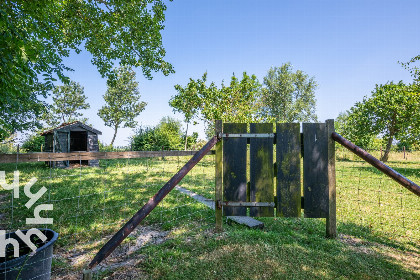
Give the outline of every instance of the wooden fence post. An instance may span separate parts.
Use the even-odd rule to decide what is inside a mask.
[[[223,169],[223,164],[222,166],[223,160],[222,156],[223,150],[223,142],[221,139],[215,146],[216,153],[215,154],[215,213],[216,231],[222,231],[222,222],[223,224],[222,215],[222,210],[221,203],[223,199],[222,179]],[[217,137],[222,137],[222,120],[216,120],[215,127],[215,133]]]
[[[84,270],[83,273],[82,279],[85,280],[91,280],[93,279],[93,275],[92,270]]]
[[[329,194],[329,208],[328,215],[326,219],[326,234],[328,238],[334,238],[337,236],[336,223],[336,182],[335,159],[335,142],[331,136],[334,131],[335,133],[334,124],[334,119],[330,119],[326,121],[327,134],[328,140],[328,172]]]

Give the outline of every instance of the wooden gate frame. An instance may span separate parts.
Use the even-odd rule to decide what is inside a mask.
[[[219,119],[215,123],[215,132],[217,137],[222,140],[217,143],[215,149],[215,206],[216,230],[221,232],[223,221],[223,211],[224,207],[228,208],[237,207],[250,207],[262,209],[263,208],[277,206],[277,216],[290,217],[301,217],[301,208],[304,209],[304,216],[308,218],[326,218],[326,236],[329,238],[335,238],[337,234],[336,229],[336,192],[335,159],[335,142],[331,136],[334,131],[334,120],[330,119],[323,123],[303,123],[303,133],[300,133],[300,124],[277,124],[277,128],[276,133],[228,134],[223,134],[223,123]],[[278,133],[282,133],[282,147],[293,145],[295,150],[298,144],[300,156],[308,159],[303,164],[303,196],[296,197],[292,197],[291,202],[280,201],[278,188],[277,191],[278,195],[276,201],[254,202],[249,202],[249,193],[247,196],[247,201],[223,201],[223,145],[224,139],[238,137],[250,139],[255,138],[272,138],[276,139]],[[301,194],[300,169],[297,174],[292,174],[286,170],[285,174],[282,173],[280,164],[276,162],[273,166],[273,170],[279,181],[279,174],[282,179],[282,185],[286,184],[286,188],[299,188]],[[316,200],[320,198],[323,209],[311,208],[311,200]],[[277,146],[277,160],[282,157],[281,153],[286,153],[274,139],[274,142]],[[324,196],[319,198],[317,193],[313,192],[311,188],[319,189],[323,187]],[[296,137],[291,134],[299,133],[301,138],[295,141]],[[295,208],[291,207],[288,208],[289,203],[294,204]],[[305,196],[307,201],[305,210]],[[291,174],[294,178],[289,179]],[[299,182],[297,187],[295,182]],[[320,168],[323,172],[319,173]],[[293,133],[288,133],[293,130]],[[311,160],[310,164],[307,162]]]

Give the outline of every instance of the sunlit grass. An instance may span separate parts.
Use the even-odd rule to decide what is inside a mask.
[[[337,223],[340,236],[337,240],[325,239],[325,221],[321,219],[288,219],[260,218],[265,224],[265,230],[249,230],[239,226],[229,226],[225,224],[223,233],[214,233],[214,212],[190,198],[174,190],[163,201],[141,224],[170,232],[167,242],[157,245],[151,245],[140,250],[136,255],[141,261],[134,266],[151,278],[182,279],[287,279],[415,279],[420,276],[415,267],[419,267],[420,227],[419,223],[420,211],[419,198],[347,151],[339,150],[337,154]],[[53,225],[44,225],[60,233],[60,237],[55,250],[59,252],[87,252],[89,258],[137,211],[176,173],[189,157],[167,157],[150,159],[102,160],[99,168],[80,167],[71,169],[50,169],[42,163],[20,164],[16,167],[21,173],[21,188],[32,176],[39,179],[32,189],[32,193],[44,186],[49,190],[38,203],[53,203],[54,210],[41,213],[55,219]],[[210,199],[214,198],[214,156],[207,156],[180,182],[181,186]],[[3,215],[0,221],[8,230],[25,229],[25,218],[33,216],[33,209],[25,209],[26,200],[21,190],[21,198],[11,202],[10,192],[0,191],[0,210]],[[405,160],[402,153],[392,153],[388,165],[415,182],[420,182],[420,152],[406,153]],[[54,265],[56,271],[82,269],[83,265],[71,265],[71,258],[62,258],[58,252]],[[16,168],[15,164],[0,165],[0,170],[5,170],[9,179]],[[110,275],[115,272],[103,272],[100,277]],[[128,239],[128,243],[136,241]]]

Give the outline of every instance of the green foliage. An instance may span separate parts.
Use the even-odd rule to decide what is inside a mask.
[[[2,141],[0,141],[0,154],[5,153],[5,154],[16,153],[17,151],[17,147],[13,144],[15,143],[14,140],[16,136],[16,134],[13,134],[11,135]]]
[[[53,127],[58,125],[61,123],[67,123],[75,121],[87,122],[87,118],[80,118],[84,115],[78,110],[89,109],[90,105],[86,101],[86,97],[84,94],[84,88],[78,83],[71,81],[71,83],[60,86],[54,87],[53,92],[53,103],[51,107],[49,112],[44,117],[44,119],[49,126]]]
[[[414,144],[420,142],[420,112],[418,108],[420,108],[420,95],[419,88],[416,84],[406,85],[402,82],[395,84],[391,82],[384,85],[377,85],[370,98],[365,97],[362,102],[357,102],[350,110],[346,122],[343,136],[357,144],[368,145],[372,138],[381,136],[386,146],[385,151],[381,160],[386,162],[390,151],[394,140],[401,141],[407,144]]]
[[[99,151],[102,152],[116,152],[129,151],[130,149],[130,147],[123,146],[119,147],[108,145],[105,144],[98,140],[99,147]]]
[[[262,105],[260,109],[260,113],[263,120],[273,122],[300,122],[317,121],[317,117],[315,113],[316,102],[315,97],[315,91],[317,84],[313,77],[310,77],[301,70],[294,72],[290,63],[286,63],[279,67],[270,68],[267,74],[264,78],[264,86],[262,90]]]
[[[32,135],[31,135],[26,139],[22,145],[22,150],[26,152],[41,152],[43,148],[45,145],[45,137],[38,134],[34,134]]]
[[[15,1],[5,0],[0,3],[0,32],[2,36],[0,43],[0,91],[2,95],[0,102],[0,141],[15,131],[20,131],[40,127],[38,119],[46,111],[45,104],[42,100],[53,87],[56,80],[68,82],[65,71],[72,70],[63,64],[63,59],[73,51],[80,53],[83,46],[93,57],[92,62],[103,76],[108,75],[117,59],[121,64],[140,67],[147,78],[152,78],[152,71],[161,71],[166,75],[174,72],[172,66],[163,59],[165,55],[161,33],[164,27],[166,5],[164,0],[118,1],[60,1],[56,0],[44,1]]]
[[[134,71],[129,66],[125,66],[114,69],[107,81],[108,88],[104,96],[104,98],[106,105],[99,110],[98,114],[105,123],[105,125],[114,128],[114,134],[110,145],[113,146],[116,136],[118,130],[121,126],[133,128],[137,125],[137,121],[135,119],[144,109],[147,103],[139,100],[141,96],[138,87],[138,82],[135,81],[136,75]]]
[[[132,144],[133,150],[139,151],[146,150],[162,150],[162,148],[166,150],[178,150],[182,147],[182,143],[183,137],[181,130],[181,122],[169,117],[164,117],[157,126],[151,128],[149,127],[144,128],[142,127],[139,128],[132,139]]]
[[[185,88],[179,85],[175,85],[175,88],[178,92],[178,94],[170,98],[169,104],[173,109],[174,112],[179,112],[183,114],[185,119],[185,123],[190,123],[190,121],[196,117],[199,112],[200,107],[202,103],[202,101],[198,93],[199,88],[197,82],[190,78],[190,81]]]
[[[400,140],[402,141],[399,141],[396,148],[398,151],[402,151],[404,148],[408,151],[419,151],[420,149],[420,141],[415,142],[411,142],[404,140]]]
[[[193,150],[194,150],[193,148],[195,147],[198,141],[198,133],[194,131],[192,135],[185,135],[183,136],[184,138],[187,137],[187,144],[188,142],[186,149]]]
[[[299,70],[293,73],[291,64],[287,63],[278,68],[271,68],[264,80],[265,87],[261,89],[261,85],[255,75],[249,76],[245,71],[240,81],[234,74],[231,78],[229,85],[222,84],[219,89],[213,81],[207,86],[207,73],[204,73],[201,79],[191,79],[186,86],[176,85],[177,94],[171,98],[169,103],[174,111],[182,113],[187,123],[194,119],[204,120],[206,127],[207,136],[213,136],[213,121],[219,119],[225,122],[249,122],[264,121],[275,122],[316,121],[315,106],[315,97],[314,92],[317,86],[314,78]]]
[[[360,111],[353,107],[351,109],[344,112],[341,112],[335,121],[335,129],[337,133],[348,139],[356,145],[365,149],[374,149],[373,144],[374,139],[376,139],[376,135],[372,134],[362,133],[359,129],[357,124],[355,123],[357,118],[356,116],[360,116]]]
[[[420,69],[418,65],[418,64],[420,61],[420,55],[418,55],[414,57],[409,61],[407,62],[399,62],[403,67],[409,71],[414,79],[414,82],[418,84],[420,83]]]
[[[255,75],[250,76],[244,71],[241,81],[233,74],[230,82],[227,87],[223,82],[219,89],[213,81],[207,86],[207,73],[204,73],[201,79],[194,80],[190,79],[189,83],[184,87],[176,84],[175,88],[179,93],[171,98],[170,104],[176,111],[183,112],[185,117],[186,121],[196,117],[204,121],[206,125],[206,131],[208,135],[213,135],[213,121],[220,119],[226,122],[251,122],[257,120],[257,112],[260,105],[259,103],[260,89],[261,85]],[[184,108],[182,104],[187,104]]]

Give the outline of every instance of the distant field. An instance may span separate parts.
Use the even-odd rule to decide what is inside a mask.
[[[124,279],[130,276],[134,279],[304,279],[418,279],[420,275],[420,199],[348,152],[340,149],[337,153],[337,211],[339,237],[335,240],[325,239],[325,221],[321,219],[260,218],[266,224],[264,230],[249,230],[237,225],[229,226],[225,224],[223,233],[215,233],[213,211],[174,190],[111,257],[96,277],[110,279]],[[31,164],[19,164],[17,168],[21,174],[21,186],[34,176],[38,179],[33,190],[44,186],[49,190],[41,199],[54,205],[54,211],[48,211],[48,216],[54,218],[54,225],[47,225],[61,234],[55,249],[53,273],[55,279],[79,279],[81,272],[104,242],[154,194],[189,158],[184,157],[150,159],[102,160],[100,168],[49,169],[41,163]],[[214,156],[206,156],[181,183],[183,187],[210,198],[214,198]],[[25,227],[25,218],[31,216],[31,212],[24,207],[25,200],[15,199],[12,206],[9,192],[0,191],[0,224],[9,230]],[[392,153],[388,164],[413,181],[420,183],[420,152],[406,153],[406,160],[401,153]],[[16,164],[2,164],[0,168],[10,175],[16,168]]]

